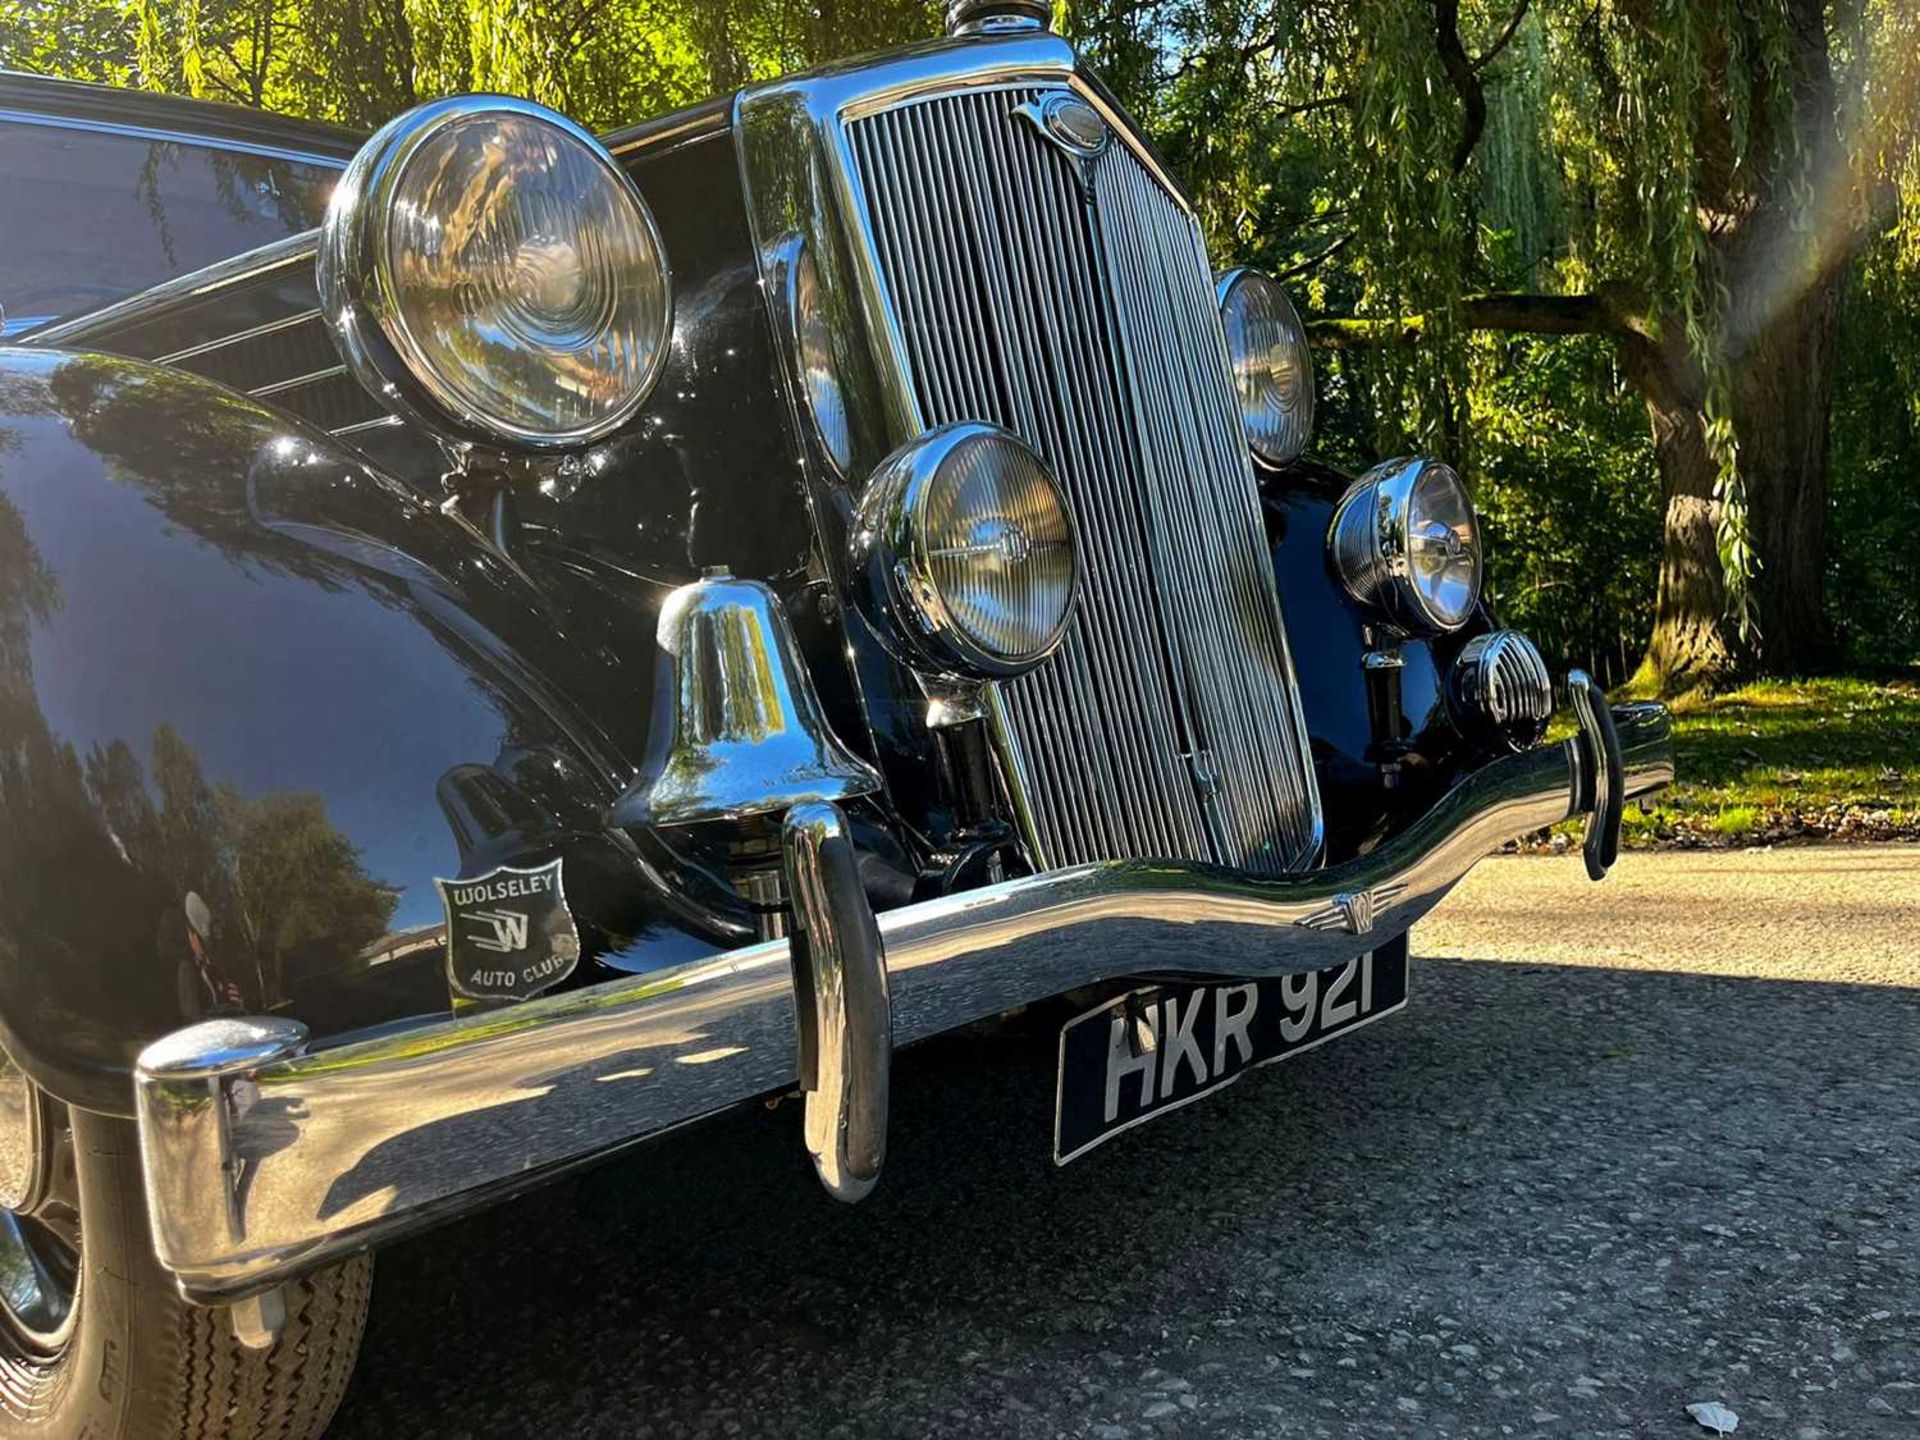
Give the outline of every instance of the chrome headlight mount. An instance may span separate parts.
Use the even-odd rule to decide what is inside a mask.
[[[1416,636],[1449,633],[1467,624],[1477,609],[1482,583],[1483,558],[1477,520],[1463,483],[1451,467],[1437,460],[1414,457],[1388,461],[1366,472],[1346,492],[1335,511],[1328,540],[1331,562],[1352,597],[1400,632]]]
[[[977,421],[938,427],[895,451],[874,471],[862,495],[849,542],[857,601],[870,624],[896,657],[924,676],[986,682],[1024,674],[1050,656],[1064,638],[1079,580],[1078,540],[1064,494],[1044,462],[1021,440],[999,427]]]
[[[432,102],[400,115],[367,141],[337,185],[320,233],[316,270],[321,302],[349,371],[382,402],[450,440],[548,451],[590,443],[621,427],[641,405],[665,366],[672,322],[671,278],[658,226],[631,178],[591,135],[551,109],[509,97],[476,94]]]
[[[1312,434],[1315,394],[1311,355],[1305,328],[1281,284],[1258,270],[1238,268],[1222,272],[1216,279],[1216,296],[1226,340],[1232,380],[1250,450],[1262,461],[1277,468],[1299,458]]]

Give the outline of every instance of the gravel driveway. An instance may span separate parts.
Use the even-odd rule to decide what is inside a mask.
[[[1715,1399],[1736,1410],[1745,1436],[1920,1436],[1920,846],[1632,857],[1605,887],[1588,886],[1575,859],[1491,860],[1416,936],[1412,1002],[1405,1012],[1122,1137],[1065,1171],[1049,1164],[1053,1039],[1041,1025],[915,1050],[898,1064],[893,1148],[882,1188],[861,1207],[838,1207],[811,1180],[793,1106],[737,1113],[382,1256],[362,1370],[331,1434],[345,1440],[397,1437],[965,1436],[1706,1436],[1684,1406]]]

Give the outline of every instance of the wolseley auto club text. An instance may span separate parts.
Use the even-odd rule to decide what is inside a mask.
[[[468,984],[478,987],[502,987],[517,984],[525,985],[538,982],[566,968],[571,962],[573,957],[561,954],[552,954],[541,961],[518,970],[474,970],[468,976]]]
[[[448,886],[448,894],[453,904],[459,906],[496,901],[502,899],[552,893],[556,882],[556,874],[548,871],[496,881],[462,886]]]

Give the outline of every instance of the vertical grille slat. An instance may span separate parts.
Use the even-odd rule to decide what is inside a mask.
[[[1118,311],[1133,331],[1129,350],[1145,395],[1153,398],[1148,422],[1154,441],[1147,453],[1167,459],[1154,478],[1164,524],[1180,573],[1216,575],[1223,584],[1180,588],[1178,640],[1195,670],[1190,690],[1199,738],[1216,759],[1228,823],[1226,848],[1235,864],[1252,864],[1244,843],[1257,832],[1263,776],[1276,774],[1286,758],[1269,747],[1274,734],[1247,723],[1258,712],[1259,660],[1281,653],[1277,635],[1238,658],[1223,648],[1228,636],[1270,628],[1271,607],[1260,602],[1259,587],[1270,586],[1263,549],[1254,556],[1232,540],[1259,523],[1250,488],[1181,486],[1174,477],[1205,474],[1208,455],[1239,447],[1238,422],[1223,387],[1200,383],[1224,365],[1224,356],[1200,352],[1196,341],[1213,339],[1213,330],[1194,325],[1192,316],[1209,313],[1212,302],[1196,231],[1186,218],[1152,202],[1151,181],[1136,167],[1125,171],[1125,203],[1101,211],[1129,302]],[[1176,255],[1192,252],[1196,263],[1175,268],[1156,263],[1156,257]],[[1165,277],[1178,293],[1154,284]]]
[[[1085,462],[1076,416],[1048,403],[1053,358],[1064,335],[1051,314],[1042,317],[1050,285],[1031,286],[1015,282],[1016,274],[1035,275],[1039,262],[1027,228],[1010,224],[1001,207],[1024,201],[1030,214],[1047,213],[1017,189],[997,154],[989,150],[969,158],[964,212],[993,222],[987,235],[974,233],[975,250],[990,266],[990,292],[1010,297],[1009,313],[994,328],[999,354],[1018,358],[1010,367],[1017,404],[1012,429],[1031,437],[1044,454],[1072,457],[1068,463],[1083,469]],[[1117,751],[1090,745],[1088,733],[1070,724],[1064,728],[1079,771],[1090,782],[1079,791],[1097,807],[1101,842],[1110,851],[1127,845],[1123,780],[1129,762],[1144,763],[1146,752],[1124,742]],[[1082,695],[1095,691],[1097,673],[1110,673],[1116,659],[1110,634],[1092,632],[1086,645],[1072,647],[1060,672],[1036,686],[1056,727],[1076,710],[1072,694],[1063,692],[1063,679]],[[990,102],[983,97],[969,97],[971,110]],[[992,240],[1002,240],[1005,252],[995,252]],[[1111,601],[1103,586],[1098,605]]]
[[[1271,875],[1312,860],[1318,816],[1261,517],[1229,378],[1202,241],[1195,223],[1119,136],[1086,172],[1013,111],[1049,90],[1023,86],[920,98],[848,123],[849,150],[875,226],[871,238],[924,423],[984,419],[1010,428],[1036,447],[1063,482],[1079,522],[1085,572],[1082,602],[1057,656],[999,690],[1038,839],[1051,865],[1115,858],[1204,858]],[[1195,782],[1202,757],[1218,780],[1211,798]]]
[[[1089,405],[1066,408],[1063,418],[1071,431],[1067,465],[1078,472],[1118,474],[1122,467],[1107,445],[1119,431],[1119,414],[1100,405],[1113,397],[1097,380],[1112,367],[1104,347],[1093,365],[1075,336],[1100,337],[1100,328],[1068,270],[1077,259],[1087,269],[1082,239],[1063,225],[1060,205],[1043,203],[1030,174],[1005,167],[1003,157],[989,151],[998,162],[996,177],[1023,213],[1046,222],[1045,233],[1018,232],[1028,268],[1041,282],[1034,288],[1048,315],[1046,356],[1059,368],[1068,387],[1089,398]],[[1088,602],[1119,613],[1134,634],[1152,634],[1152,620],[1139,587],[1129,585],[1125,557],[1107,547],[1098,566],[1089,566]],[[1116,738],[1123,753],[1116,759],[1124,775],[1152,775],[1149,756],[1179,754],[1179,743],[1161,709],[1150,708],[1144,712],[1145,726],[1122,728]],[[1102,673],[1143,689],[1156,684],[1154,654],[1120,642],[1109,627],[1087,637]],[[1154,853],[1184,854],[1192,847],[1192,837],[1180,833],[1175,820],[1185,809],[1164,794],[1139,817]],[[1101,539],[1126,532],[1113,514],[1125,496],[1103,488],[1094,494],[1102,509],[1087,518]],[[978,96],[974,104],[984,106],[992,101]]]

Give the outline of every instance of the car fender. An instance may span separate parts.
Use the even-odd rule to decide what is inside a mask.
[[[567,644],[571,618],[468,524],[375,470],[350,447],[195,375],[103,354],[0,348],[0,1045],[45,1089],[71,1104],[124,1113],[132,1058],[153,1037],[225,1009],[292,1016],[318,1037],[448,1008],[439,878],[467,876],[529,855],[565,857],[567,893],[591,952],[652,947],[673,960],[714,948],[674,907],[673,887],[600,817],[629,776],[650,688],[651,646],[626,661]],[[637,595],[633,626],[646,626],[649,600]]]

